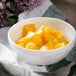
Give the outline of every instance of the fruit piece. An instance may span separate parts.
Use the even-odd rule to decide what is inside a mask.
[[[54,49],[54,47],[52,41],[49,42],[41,47],[40,50],[49,50]]]
[[[64,43],[60,43],[56,45],[55,45],[54,49],[55,47],[55,49],[60,48],[64,46]]]
[[[64,37],[63,37],[59,39],[59,42],[61,42],[65,44],[65,45],[69,43]]]
[[[57,39],[55,38],[53,42],[54,46],[55,45],[59,43]]]
[[[52,41],[51,41],[47,43],[46,46],[51,49],[54,49],[54,46]]]
[[[27,43],[28,44],[24,47],[28,49],[38,50],[39,49],[37,45],[35,43],[31,42]]]
[[[58,30],[51,30],[51,34],[57,38],[60,39],[62,36],[62,31]]]
[[[22,37],[26,36],[29,31],[35,32],[36,31],[35,24],[28,24],[24,26],[23,25],[22,36]]]
[[[34,36],[35,33],[33,32],[28,32],[28,34],[24,37],[28,38],[32,38],[30,37]]]
[[[42,44],[42,41],[39,35],[35,33],[30,39],[30,41],[35,43],[39,46],[43,45]]]
[[[56,36],[59,40],[62,36],[62,32],[58,30],[55,30],[55,38]]]
[[[16,44],[23,43],[26,45],[30,40],[30,39],[34,34],[34,32],[29,32],[26,36],[21,38],[20,40],[16,41]]]
[[[36,34],[38,34],[42,40],[43,43],[47,43],[46,42],[44,35],[45,34],[44,29],[46,26],[42,25],[41,27],[37,29]]]
[[[29,39],[29,38],[24,37],[19,40],[15,42],[17,43],[16,44],[24,43],[24,44],[28,43]]]
[[[24,47],[24,43],[20,43],[16,45],[19,45],[17,46]]]
[[[36,32],[40,34],[40,33],[48,30],[48,31],[52,30],[50,27],[43,25],[39,28],[38,28]]]
[[[51,35],[48,31],[44,33],[46,34],[44,35],[45,39],[47,42],[52,41],[55,39],[53,35]]]
[[[43,46],[39,49],[42,50],[50,50],[47,46]]]
[[[49,33],[54,29],[49,28],[51,27],[45,26],[44,31]]]
[[[62,36],[62,31],[56,30],[55,33],[57,38],[60,39]]]
[[[43,43],[45,44],[45,43],[49,42],[49,41],[54,39],[54,38],[50,33],[50,32],[52,29],[51,28],[44,25],[42,25],[36,32],[41,38]]]
[[[45,27],[44,30],[45,33],[44,36],[47,42],[52,41],[54,40],[54,36],[52,35],[51,34],[51,30],[53,30],[49,27]]]

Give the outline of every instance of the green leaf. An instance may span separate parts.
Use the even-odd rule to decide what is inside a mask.
[[[47,71],[51,72],[59,69],[66,66],[72,62],[72,61],[76,60],[76,47],[74,47],[70,53],[62,60],[59,62],[55,64],[46,66]]]
[[[12,24],[16,23],[18,19],[17,15],[16,15],[12,13],[6,13],[5,17],[7,21],[11,23]]]
[[[8,17],[17,16],[15,14],[9,13],[8,12],[6,13],[7,19]]]
[[[16,20],[12,18],[5,18],[12,24],[16,23]]]
[[[70,72],[68,76],[76,76],[76,65],[75,65],[71,67]]]

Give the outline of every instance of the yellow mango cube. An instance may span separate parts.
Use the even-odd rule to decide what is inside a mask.
[[[37,29],[36,34],[38,34],[38,35],[41,39],[43,43],[47,43],[46,42],[44,35],[45,34],[44,29],[46,26],[42,25],[41,27]]]
[[[31,42],[27,43],[28,44],[24,47],[28,49],[38,50],[40,48],[35,44],[36,43]]]
[[[48,30],[48,31],[52,30],[50,27],[43,25],[42,26],[38,28],[36,32],[40,34],[41,33]]]
[[[49,50],[51,49],[44,45],[39,49],[42,50]]]
[[[40,48],[40,50],[49,50],[54,49],[54,47],[52,41],[51,41],[47,43]]]
[[[64,46],[64,43],[60,43],[54,46],[55,49],[60,48]]]
[[[62,31],[56,30],[55,31],[55,38],[56,36],[59,40],[62,36]]]
[[[34,36],[35,32],[28,32],[28,34],[24,37],[28,38],[32,38],[30,37]]]
[[[44,29],[44,31],[49,33],[54,29],[49,28],[51,27],[45,26]]]
[[[53,41],[54,46],[55,45],[59,43],[59,41],[55,38]]]
[[[35,43],[39,46],[43,45],[42,44],[42,41],[39,35],[35,33],[30,39],[30,41]]]
[[[50,27],[46,27],[48,28],[45,28],[45,32],[44,36],[47,42],[52,41],[55,39],[53,35],[51,33],[52,28],[51,30]]]
[[[35,32],[36,31],[35,24],[28,24],[24,26],[23,25],[22,33],[22,37],[26,36],[29,31]]]
[[[37,29],[36,34],[38,34],[42,40],[43,38],[45,42],[44,33],[45,35],[44,28],[47,26],[42,25],[41,27]]]
[[[63,42],[65,45],[69,43],[68,40],[67,40],[63,37],[59,39],[59,42]]]
[[[52,41],[48,42],[47,44],[45,44],[48,48],[53,49],[54,49],[54,46]]]
[[[53,39],[55,38],[50,34],[50,32],[52,29],[51,28],[44,25],[42,25],[36,32],[41,38],[43,43],[45,44],[46,43]]]
[[[23,43],[26,45],[30,40],[30,38],[36,33],[32,32],[29,32],[26,36],[21,38],[20,40],[16,41],[16,44]]]
[[[17,44],[18,46],[23,47],[25,46],[24,43],[21,43]]]
[[[60,39],[62,36],[62,31],[58,30],[51,30],[51,34],[56,38]]]
[[[47,32],[46,32],[44,36],[46,41],[49,42],[49,41],[53,41],[55,39],[54,36]]]
[[[29,39],[29,38],[24,37],[19,40],[14,43],[18,44],[23,43],[25,44],[28,43]]]

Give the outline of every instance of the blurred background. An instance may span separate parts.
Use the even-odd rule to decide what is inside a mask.
[[[76,28],[76,0],[51,0],[54,4],[54,5],[60,9],[67,17],[67,21],[70,23]]]

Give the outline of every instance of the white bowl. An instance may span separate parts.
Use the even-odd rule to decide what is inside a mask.
[[[64,21],[54,18],[42,17],[35,17],[37,18],[24,19],[26,20],[17,23],[12,26],[8,32],[8,38],[10,46],[12,47],[17,54],[19,58],[23,60],[27,63],[33,64],[36,65],[46,65],[53,64],[63,59],[71,50],[74,46],[75,42],[75,36],[76,38],[75,33],[75,29],[69,24]],[[16,45],[15,42],[17,40],[21,37],[22,29],[23,26],[27,24],[36,24],[36,27],[40,27],[42,25],[46,25],[52,28],[57,30],[61,30],[62,31],[64,36],[69,40],[69,44],[68,44],[65,46],[64,47],[53,50],[44,51],[32,50],[23,48]]]

